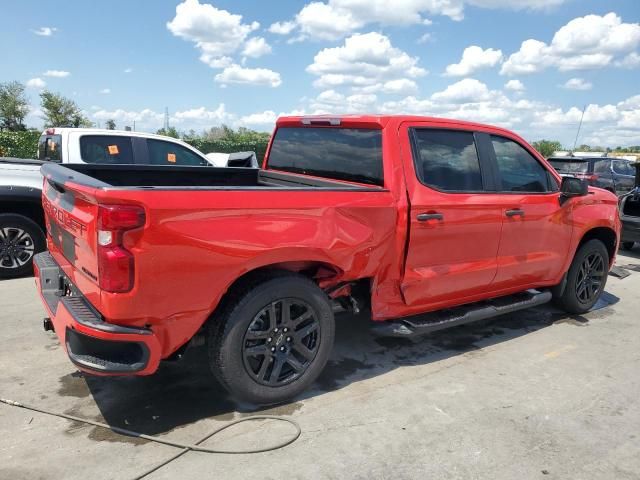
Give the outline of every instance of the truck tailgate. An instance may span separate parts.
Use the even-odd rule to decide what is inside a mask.
[[[45,178],[43,186],[43,207],[45,214],[48,247],[55,259],[72,282],[80,288],[94,306],[99,303],[98,268],[96,235],[96,220],[98,209],[97,203],[91,194],[91,189],[70,183],[60,184]]]

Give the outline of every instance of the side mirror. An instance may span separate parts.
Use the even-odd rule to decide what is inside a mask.
[[[561,196],[566,199],[575,197],[584,196],[588,195],[588,183],[580,178],[566,176],[562,178],[561,189]]]

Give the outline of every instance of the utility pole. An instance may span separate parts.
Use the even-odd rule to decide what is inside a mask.
[[[168,107],[165,107],[165,111],[164,126],[165,133],[168,132],[169,128],[169,118]]]

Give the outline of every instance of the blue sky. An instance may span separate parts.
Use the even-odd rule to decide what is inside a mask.
[[[154,1],[150,0],[95,2],[80,1],[50,2],[24,0],[3,6],[3,26],[0,30],[0,81],[17,80],[27,83],[33,109],[27,120],[30,126],[42,126],[37,97],[43,87],[72,97],[96,124],[113,117],[120,128],[135,122],[138,129],[153,131],[162,126],[164,109],[169,108],[171,124],[182,130],[205,128],[223,123],[270,131],[276,116],[283,113],[358,112],[408,113],[461,118],[507,126],[531,140],[551,137],[571,146],[583,106],[587,107],[580,141],[610,146],[640,144],[640,4],[639,0],[399,0],[238,1],[216,0]]]

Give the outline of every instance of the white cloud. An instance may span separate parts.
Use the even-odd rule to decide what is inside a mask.
[[[109,94],[111,93],[111,89],[107,88],[104,88],[99,91],[100,94]]]
[[[631,52],[623,58],[615,63],[616,66],[623,68],[632,69],[640,67],[640,55],[636,52]]]
[[[347,96],[333,90],[327,90],[320,93],[311,103],[311,107],[316,114],[323,113],[362,113],[374,109],[377,102],[377,96],[374,94],[355,94]]]
[[[545,9],[562,4],[568,0],[402,0],[391,1],[385,0],[331,0],[321,1],[315,0],[307,4],[297,13],[292,21],[274,23],[270,28],[271,33],[288,34],[296,30],[300,33],[295,39],[299,40],[309,38],[329,40],[337,40],[371,24],[388,25],[431,25],[431,20],[426,16],[444,16],[454,20],[463,20],[465,4],[486,8],[505,8],[513,10],[532,9]]]
[[[36,30],[32,30],[32,34],[33,33],[39,36],[52,36],[58,29],[54,27],[40,27],[40,28]]]
[[[276,122],[277,116],[275,112],[271,110],[268,110],[263,112],[255,113],[241,117],[240,122],[246,125],[259,125],[272,124]]]
[[[307,67],[306,71],[318,77],[313,85],[319,88],[329,88],[341,86],[363,87],[384,83],[389,91],[402,85],[409,86],[407,80],[425,75],[427,71],[418,66],[418,58],[409,56],[406,52],[392,46],[388,37],[375,32],[363,34],[356,34],[346,39],[342,46],[323,49],[315,55],[313,63]],[[394,82],[397,80],[404,80],[404,82]]]
[[[234,64],[227,67],[219,74],[215,75],[215,81],[223,85],[232,84],[266,85],[274,88],[280,86],[282,82],[280,74],[271,70],[262,68],[245,68]]]
[[[592,83],[588,82],[581,78],[572,78],[566,81],[562,86],[563,88],[573,90],[580,90],[584,91],[592,89],[593,85]]]
[[[46,87],[46,82],[40,78],[31,78],[33,79],[29,79],[26,83],[26,87],[31,88],[38,89],[42,89]]]
[[[473,45],[466,48],[459,63],[455,64],[451,64],[446,67],[445,75],[450,76],[467,76],[472,74],[479,70],[493,67],[502,61],[503,57],[502,51],[489,48],[485,50],[478,46]]]
[[[196,0],[185,0],[177,5],[175,17],[166,26],[174,35],[193,42],[201,53],[200,60],[217,69],[220,60],[242,48],[249,34],[259,27],[259,22],[243,23],[241,15],[233,14],[225,10],[219,9],[209,4],[201,4]]]
[[[431,33],[427,32],[420,36],[418,40],[417,41],[418,44],[424,44],[429,42],[432,38],[432,37]]]
[[[133,68],[129,67],[124,69],[124,73],[131,73],[133,72]]]
[[[190,124],[190,125],[203,123],[208,124],[220,124],[234,120],[234,115],[227,112],[225,104],[221,103],[215,110],[209,110],[204,107],[202,107],[176,112],[169,118],[172,123],[183,124]]]
[[[601,68],[624,61],[624,59],[614,62],[614,58],[627,54],[628,62],[633,63],[634,58],[631,53],[640,43],[640,23],[623,23],[620,17],[613,12],[603,16],[589,15],[573,19],[556,32],[550,44],[534,39],[525,40],[518,51],[512,54],[502,66],[501,73],[508,75],[535,73],[554,66],[561,71]]]
[[[257,58],[272,52],[271,46],[267,43],[263,37],[253,37],[248,40],[245,44],[242,54],[247,57]]]
[[[63,78],[68,77],[71,73],[67,71],[55,70],[47,70],[47,71],[43,73],[43,75],[48,77]]]
[[[512,79],[512,80],[507,81],[504,86],[505,89],[515,92],[521,92],[525,90],[525,86],[524,85],[521,81],[516,79]]]
[[[282,35],[288,35],[294,30],[296,26],[295,22],[291,21],[286,21],[284,22],[276,22],[270,25],[268,31],[275,34]]]
[[[445,103],[469,103],[485,101],[489,99],[490,95],[488,87],[483,83],[475,79],[467,78],[448,86],[444,91],[434,93],[431,97],[433,101],[439,101]]]

